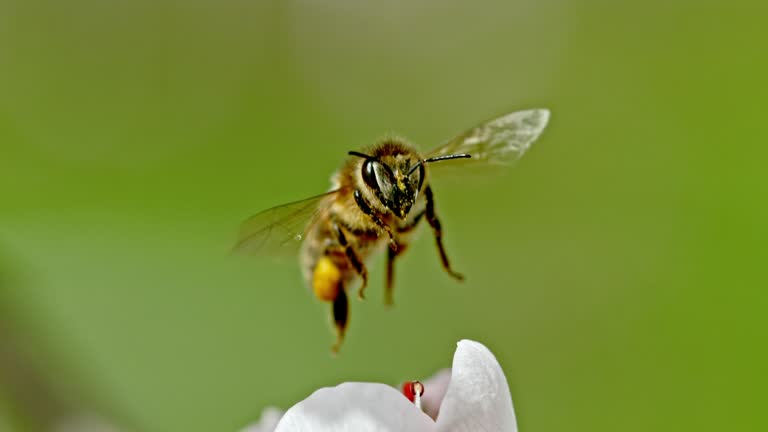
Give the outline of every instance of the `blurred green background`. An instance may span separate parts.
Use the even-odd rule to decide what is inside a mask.
[[[457,339],[472,338],[491,347],[508,375],[522,431],[764,430],[766,314],[766,205],[768,9],[764,2],[688,1],[398,1],[375,4],[350,1],[103,1],[3,0],[0,4],[0,325],[3,359],[18,357],[43,384],[27,403],[19,400],[18,372],[12,368],[0,383],[0,430],[36,430],[43,414],[87,407],[140,431],[233,431],[257,419],[264,406],[288,407],[319,387],[352,380],[388,382],[425,377],[450,363]],[[398,132],[426,150],[481,120],[507,111],[546,106],[554,112],[549,129],[522,161],[501,178],[449,178],[433,184],[451,258],[469,280],[459,285],[441,271],[431,237],[424,231],[397,269],[396,308],[382,306],[383,257],[372,263],[368,301],[352,303],[350,332],[340,358],[332,358],[328,308],[303,287],[297,264],[228,256],[240,220],[261,209],[321,192],[347,151],[366,145],[387,132]]]

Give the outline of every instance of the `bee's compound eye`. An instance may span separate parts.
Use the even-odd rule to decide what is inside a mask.
[[[363,179],[368,186],[375,190],[379,189],[374,165],[377,162],[370,160],[366,160],[362,166],[362,173]]]
[[[362,167],[362,175],[365,182],[370,188],[377,192],[382,201],[387,201],[391,199],[392,189],[394,180],[391,174],[391,170],[380,162],[373,160],[366,160]]]
[[[425,168],[423,163],[419,165],[419,167],[418,171],[414,174],[417,178],[417,187],[416,192],[420,191],[423,185],[424,180],[425,176]]]

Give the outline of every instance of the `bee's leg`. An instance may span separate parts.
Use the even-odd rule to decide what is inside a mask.
[[[388,249],[385,291],[384,303],[388,306],[392,306],[394,302],[393,301],[394,275],[394,263],[397,257],[401,255],[406,249],[405,245],[398,243],[398,250]]]
[[[387,266],[385,289],[385,304],[391,306],[393,303],[394,271],[394,260],[405,251],[407,245],[397,241],[397,249],[388,249]],[[424,210],[415,216],[407,225],[399,227],[397,230],[398,234],[407,233],[416,228],[425,214]]]
[[[343,342],[348,322],[349,314],[349,310],[348,299],[344,289],[340,289],[337,296],[333,301],[332,306],[332,311],[337,335],[337,339],[335,343],[332,347],[332,353],[337,354]]]
[[[393,297],[394,269],[394,261],[398,254],[397,251],[391,249],[388,249],[387,263],[384,304],[390,306],[393,304]]]
[[[453,277],[459,280],[463,280],[464,276],[461,274],[452,270],[442,242],[442,231],[440,223],[435,212],[433,194],[430,187],[428,185],[425,189],[426,207],[426,214],[427,220],[431,227],[432,227],[443,268]]]
[[[345,332],[348,322],[348,304],[347,295],[343,284],[341,271],[334,262],[330,254],[338,256],[341,251],[326,250],[325,255],[320,258],[315,266],[313,273],[312,287],[318,299],[332,303],[331,310],[333,317],[337,335],[336,343],[332,347],[332,352],[337,353],[344,339]]]
[[[362,195],[360,191],[356,189],[354,192],[355,201],[362,212],[371,218],[374,223],[385,231],[389,237],[389,245],[391,250],[397,250],[397,243],[393,232],[389,225],[388,225],[374,212],[369,204]]]
[[[362,279],[361,285],[358,291],[358,296],[360,299],[364,299],[364,291],[367,286],[368,278],[368,274],[367,269],[364,264],[357,255],[353,247],[348,242],[342,228],[337,223],[333,223],[337,233],[338,241],[351,265]]]

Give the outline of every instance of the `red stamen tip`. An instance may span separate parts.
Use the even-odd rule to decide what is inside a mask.
[[[408,381],[403,384],[402,391],[406,398],[408,398],[411,402],[415,402],[416,397],[417,393],[419,397],[423,395],[424,391],[424,387],[422,383],[418,381]]]

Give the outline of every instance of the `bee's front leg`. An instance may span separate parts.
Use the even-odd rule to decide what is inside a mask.
[[[407,244],[402,242],[402,237],[397,243],[397,248],[388,250],[385,286],[385,296],[384,301],[386,305],[391,306],[393,302],[394,272],[394,263],[397,257],[401,255],[406,250]],[[405,234],[414,230],[425,215],[425,210],[422,210],[410,221],[405,226],[400,226],[397,230],[398,234]]]
[[[386,232],[389,238],[389,245],[391,250],[396,251],[398,246],[393,232],[390,226],[385,223],[373,210],[362,194],[359,190],[354,190],[354,196],[356,203],[361,211],[366,215],[370,217],[375,224]]]
[[[338,223],[334,222],[334,226],[339,244],[343,249],[348,260],[352,266],[361,278],[362,282],[358,292],[358,296],[360,299],[364,299],[364,291],[367,285],[368,279],[368,274],[367,269],[364,264],[359,258],[356,252],[351,244],[349,244],[343,229]]]
[[[453,277],[458,280],[464,280],[464,276],[461,274],[452,270],[450,266],[449,260],[445,251],[442,240],[442,230],[440,222],[436,215],[434,207],[434,201],[433,194],[430,187],[428,185],[425,189],[426,207],[426,214],[427,220],[431,227],[432,227],[443,268]]]

